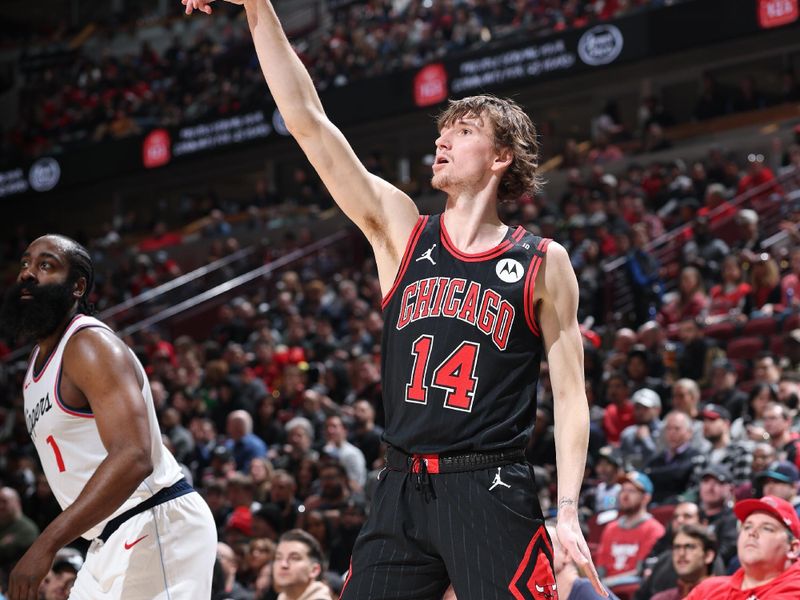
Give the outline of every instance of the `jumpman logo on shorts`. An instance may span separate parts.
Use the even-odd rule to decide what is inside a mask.
[[[415,261],[418,262],[424,260],[429,260],[434,266],[438,263],[432,258],[431,254],[437,244],[434,243],[431,248],[426,251],[420,256]]]
[[[502,481],[501,476],[501,467],[497,467],[497,472],[491,486],[490,485],[489,491],[491,491],[497,487],[502,486],[510,489],[511,487],[510,485]]]

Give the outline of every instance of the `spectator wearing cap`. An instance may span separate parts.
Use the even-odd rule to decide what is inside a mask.
[[[52,567],[39,586],[39,600],[67,600],[78,573],[84,562],[82,555],[78,550],[69,547],[59,550],[56,554]]]
[[[655,487],[652,498],[655,503],[666,503],[672,501],[689,487],[690,480],[696,465],[701,459],[701,452],[691,445],[692,437],[692,419],[684,412],[674,410],[665,417],[663,430],[666,448],[661,452],[653,456],[645,465],[643,471],[652,480]]]
[[[730,435],[731,421],[730,412],[723,406],[716,404],[706,404],[701,411],[704,437],[711,443],[711,451],[706,455],[708,459],[698,468],[702,470],[716,466],[723,466],[731,472],[733,483],[737,485],[749,481],[751,474],[752,451],[755,445],[751,440],[732,441]]]
[[[617,373],[610,375],[606,383],[606,407],[603,419],[603,428],[608,442],[618,446],[621,432],[627,427],[634,423],[634,405],[630,398],[630,391],[628,383],[624,375]]]
[[[800,566],[797,561],[800,551],[800,521],[793,507],[785,500],[772,496],[766,496],[761,499],[742,500],[735,505],[734,512],[741,523],[737,544],[737,552],[741,567],[731,576],[710,578],[702,582],[687,596],[687,600],[705,600],[715,598],[739,599],[758,598],[772,600],[790,600],[796,598],[800,590]]]
[[[604,446],[598,451],[598,455],[594,462],[594,470],[597,478],[596,484],[588,489],[582,503],[591,505],[593,512],[598,513],[610,510],[616,509],[618,505],[619,494],[621,487],[619,480],[624,474],[624,462],[622,453],[617,449],[610,446]]]
[[[661,409],[661,400],[659,396],[653,389],[643,388],[634,393],[632,399],[634,406],[634,424],[626,428],[620,436],[620,450],[634,468],[639,468],[658,452],[657,442],[661,436],[662,423],[659,417]]]
[[[646,566],[643,571],[643,582],[639,589],[634,596],[635,600],[650,600],[654,594],[675,586],[677,581],[677,576],[672,559],[672,540],[677,531],[686,525],[700,526],[700,508],[693,502],[680,502],[676,505],[669,522],[666,532],[654,545],[645,564],[651,564],[654,559],[655,563],[652,567]],[[719,564],[722,569],[721,560]]]
[[[672,539],[671,556],[671,562],[676,574],[676,586],[658,593],[651,598],[655,600],[680,600],[684,598],[698,585],[710,576],[716,557],[717,550],[716,538],[713,533],[703,526],[695,525],[685,525],[676,531]]]
[[[596,564],[599,573],[610,586],[626,581],[636,581],[639,566],[656,542],[664,533],[665,529],[660,522],[646,511],[653,494],[653,483],[647,475],[637,471],[630,471],[620,479],[621,487],[619,498],[619,518],[608,525],[603,531],[596,559]]]
[[[711,287],[709,291],[710,303],[708,312],[710,321],[715,317],[722,319],[741,314],[747,296],[751,291],[751,285],[745,281],[739,257],[735,254],[730,254],[722,260],[721,269],[721,282]]]
[[[738,379],[738,372],[735,365],[728,359],[724,357],[718,357],[712,362],[710,372],[711,388],[713,392],[709,398],[709,402],[726,408],[732,419],[742,414],[747,402],[747,394],[739,389],[737,385]]]
[[[736,553],[737,521],[732,512],[733,500],[733,494],[732,475],[725,465],[714,465],[708,467],[702,472],[699,487],[699,504],[701,515],[701,520],[716,535],[718,542],[718,554],[726,565]]]
[[[797,467],[789,461],[776,461],[770,465],[766,470],[756,474],[755,478],[756,486],[756,490],[760,490],[761,494],[765,496],[774,496],[790,502],[797,510],[800,500],[797,496],[798,481],[800,481],[800,474]]]

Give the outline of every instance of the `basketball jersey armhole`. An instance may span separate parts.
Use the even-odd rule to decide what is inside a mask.
[[[536,306],[534,294],[535,292],[535,283],[538,272],[545,259],[547,247],[552,240],[548,238],[542,238],[537,247],[527,271],[524,290],[524,311],[526,321],[532,333],[540,338],[541,333],[536,320]]]
[[[429,218],[429,215],[421,215],[411,232],[397,273],[392,287],[382,300],[381,305],[382,310],[385,310],[393,295],[400,283],[409,265],[415,248],[422,232]]]
[[[86,418],[95,418],[90,405],[85,408],[72,407],[66,404],[61,397],[60,390],[63,368],[63,353],[61,359],[58,369],[53,392],[56,403],[61,410],[69,415]],[[71,333],[70,337],[86,329],[95,328],[104,329],[110,331],[112,330],[106,325],[98,322],[94,323],[90,322],[79,326]],[[66,346],[63,351],[66,352]]]

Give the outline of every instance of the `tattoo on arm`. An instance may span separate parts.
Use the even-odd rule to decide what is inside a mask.
[[[575,507],[576,503],[575,499],[564,497],[562,497],[559,501],[558,506],[559,510],[562,508],[571,507]]]

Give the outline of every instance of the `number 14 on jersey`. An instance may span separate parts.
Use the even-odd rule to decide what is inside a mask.
[[[438,388],[445,391],[444,408],[466,412],[471,412],[478,380],[475,374],[480,345],[473,342],[464,341],[434,369],[430,379],[430,387]],[[426,405],[429,388],[427,383],[428,366],[435,339],[430,335],[421,335],[412,345],[411,353],[414,359],[410,382],[406,386],[406,402]]]

